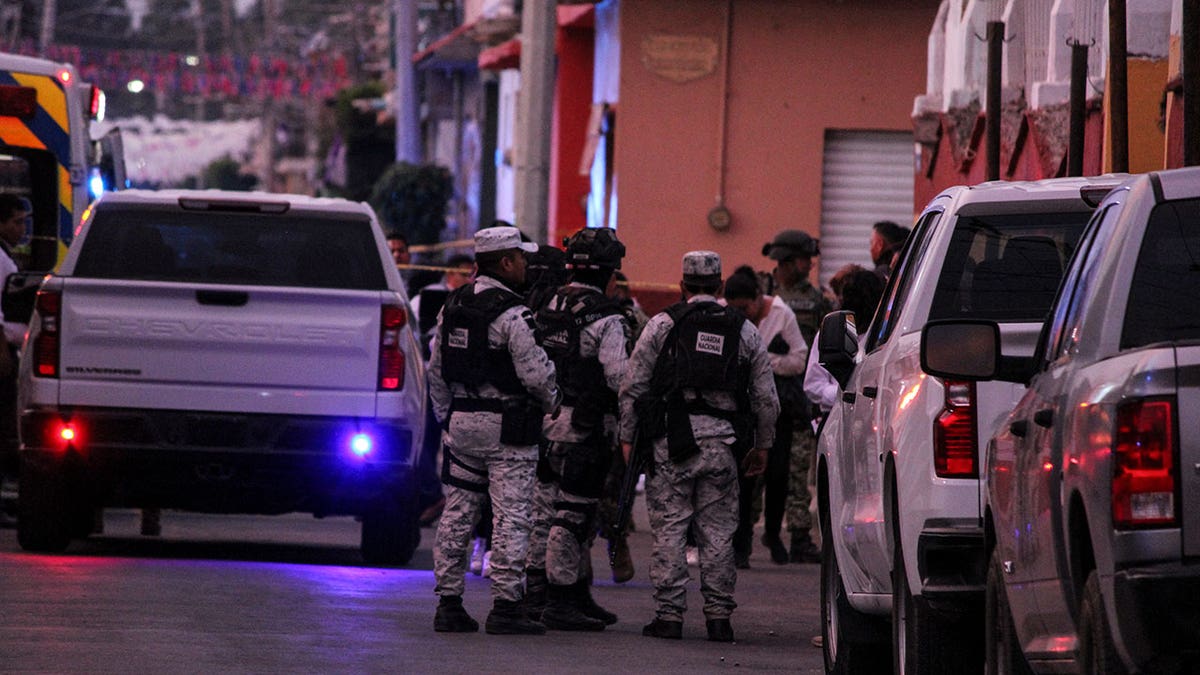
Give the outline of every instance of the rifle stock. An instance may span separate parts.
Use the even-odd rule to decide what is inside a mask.
[[[632,515],[632,509],[639,477],[645,469],[652,447],[649,443],[643,448],[639,438],[640,433],[635,431],[630,457],[626,464],[618,499],[613,532],[619,534],[625,532]],[[616,547],[612,547],[609,552],[610,564],[615,564]]]

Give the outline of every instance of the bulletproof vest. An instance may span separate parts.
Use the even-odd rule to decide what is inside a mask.
[[[539,342],[555,365],[558,383],[563,392],[565,404],[574,406],[582,398],[590,405],[601,405],[607,413],[616,410],[616,395],[608,387],[598,356],[583,357],[581,353],[580,336],[587,326],[606,317],[621,314],[618,303],[595,290],[576,287],[563,287],[537,314],[538,336]]]
[[[714,302],[680,303],[666,309],[676,323],[675,368],[676,385],[681,388],[724,391],[739,393],[745,390],[745,369],[739,368],[738,358],[742,325],[746,319],[736,311]]]
[[[520,297],[504,289],[494,288],[475,293],[473,282],[455,290],[447,298],[443,313],[440,341],[443,378],[448,382],[463,384],[473,389],[482,383],[491,384],[502,392],[512,394],[524,394],[526,389],[517,376],[511,356],[506,349],[488,347],[488,327],[508,309],[522,304]]]

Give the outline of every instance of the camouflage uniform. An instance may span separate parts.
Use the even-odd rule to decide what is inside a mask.
[[[546,475],[540,476],[535,494],[535,519],[529,554],[529,566],[539,567],[543,560],[548,580],[555,585],[570,585],[582,579],[591,577],[590,550],[596,531],[596,514],[600,490],[611,465],[616,426],[614,415],[604,415],[602,431],[597,435],[581,430],[571,423],[576,407],[565,404],[553,415],[547,417],[543,435],[549,443]],[[597,358],[603,368],[605,381],[615,395],[625,374],[628,353],[624,320],[620,314],[611,314],[589,324],[580,332],[579,349],[581,358]],[[566,287],[603,293],[600,289],[573,282]],[[555,296],[548,307],[556,309],[563,296]],[[581,483],[594,483],[595,490],[580,487]]]
[[[655,441],[651,475],[647,479],[646,493],[654,544],[650,574],[655,587],[656,621],[681,622],[686,608],[686,584],[688,577],[685,549],[688,528],[694,524],[700,550],[701,584],[706,619],[727,619],[736,606],[733,596],[736,580],[732,539],[738,523],[738,467],[731,448],[736,436],[730,420],[705,414],[689,414],[689,422],[700,452],[678,463],[670,459],[667,438]],[[771,446],[778,404],[770,363],[759,333],[750,321],[741,323],[738,352],[739,367],[748,369],[750,407],[755,416],[756,448]],[[647,391],[658,358],[675,321],[665,312],[652,317],[635,346],[620,394],[620,437],[623,443],[632,443],[638,422],[634,402]],[[684,257],[685,282],[690,270],[701,270],[700,274],[720,275],[719,256],[710,252],[692,252]],[[734,412],[738,403],[729,391],[685,390],[683,394],[691,400],[698,397],[712,407]],[[716,302],[713,296],[695,295],[688,302]],[[648,626],[642,633],[648,635],[654,626]]]
[[[808,536],[813,524],[810,509],[812,497],[809,485],[809,474],[816,447],[816,436],[807,420],[798,420],[793,434],[789,468],[789,486],[786,513],[789,531],[794,539],[799,536]],[[793,286],[776,286],[775,293],[795,312],[804,339],[811,345],[822,320],[828,312],[832,311],[832,305],[822,292],[805,279]]]
[[[440,596],[461,596],[465,586],[464,575],[472,529],[487,491],[493,503],[495,525],[491,561],[492,594],[495,599],[516,602],[523,598],[524,568],[532,523],[530,497],[534,488],[538,450],[536,445],[511,445],[500,442],[502,416],[499,412],[457,410],[465,402],[490,402],[514,399],[486,382],[470,387],[457,382],[449,383],[444,379],[441,347],[443,314],[439,316],[428,372],[430,398],[437,418],[445,424],[443,479],[446,484],[446,503],[437,533],[434,552],[435,592]],[[532,314],[525,306],[508,308],[488,326],[488,347],[504,349],[510,354],[520,381],[545,412],[553,410],[560,401],[553,365],[535,340]],[[476,294],[497,287],[512,292],[497,279],[481,275],[472,286]],[[451,402],[457,407],[451,415]]]

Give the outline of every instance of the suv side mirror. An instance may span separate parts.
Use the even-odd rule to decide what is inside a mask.
[[[823,319],[818,339],[818,351],[819,363],[830,372],[840,387],[844,389],[854,369],[858,348],[858,337],[854,321],[854,313],[850,311],[838,311],[827,314]]]
[[[999,326],[995,322],[962,320],[958,321],[930,321],[922,329],[920,352],[922,370],[931,375],[956,380],[984,380],[993,379],[999,370],[1000,338]]]
[[[10,274],[5,281],[2,293],[0,297],[0,305],[5,321],[16,323],[29,323],[35,306],[37,292],[46,276],[46,272],[36,272],[28,271]]]
[[[928,322],[922,330],[920,353],[922,371],[932,375],[948,379],[976,381],[985,380],[997,380],[1028,385],[1036,370],[1037,360],[1035,356],[1005,356],[1001,354],[1001,339],[999,327],[995,322],[979,320],[942,320]]]

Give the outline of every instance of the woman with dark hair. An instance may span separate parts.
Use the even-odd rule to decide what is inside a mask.
[[[782,400],[789,389],[802,398],[799,387],[789,387],[784,384],[788,378],[798,379],[802,377],[809,347],[800,332],[794,312],[779,297],[761,294],[758,275],[750,266],[741,266],[725,282],[724,299],[728,305],[741,311],[758,329],[765,344],[781,398],[781,412],[777,419],[775,443],[768,452],[768,465],[762,481],[755,478],[744,478],[741,482],[739,527],[734,537],[735,563],[738,568],[748,568],[754,524],[757,520],[756,497],[760,486],[765,486],[765,528],[762,542],[770,549],[773,562],[783,564],[788,562],[789,554],[780,536],[789,485],[789,461],[792,443],[794,415],[787,414],[790,402]]]
[[[871,320],[884,291],[884,281],[874,272],[858,265],[850,264],[838,270],[830,280],[830,286],[837,296],[840,309],[854,312],[856,325],[864,329]],[[821,412],[818,422],[826,416],[836,402],[839,388],[832,375],[820,364],[816,355],[809,356],[804,379],[804,391]],[[860,336],[865,335],[865,331],[860,330]]]

